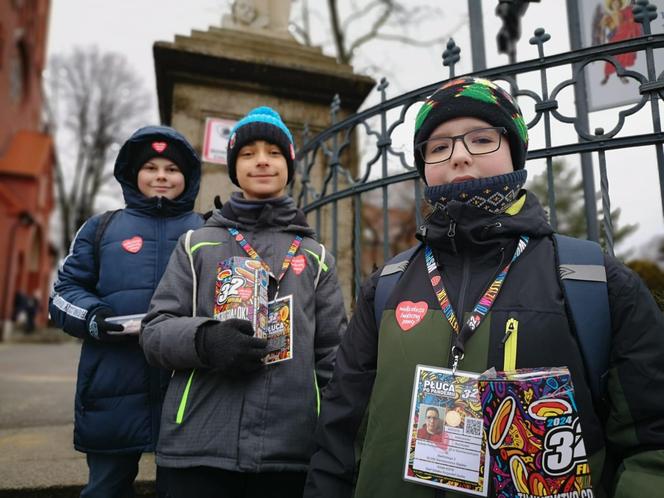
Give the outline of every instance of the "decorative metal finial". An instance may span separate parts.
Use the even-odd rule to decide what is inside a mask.
[[[384,77],[380,80],[378,87],[377,85],[377,90],[381,92],[381,100],[383,103],[386,99],[386,89],[389,85],[389,84],[388,80]]]
[[[334,125],[337,121],[337,114],[340,109],[341,100],[340,99],[339,94],[335,94],[332,100],[330,107],[330,111],[331,121]]]
[[[529,43],[532,45],[537,45],[538,49],[538,54],[540,58],[544,56],[543,45],[545,43],[551,39],[551,35],[546,32],[545,29],[540,27],[534,31],[534,36],[529,39]]]
[[[645,35],[650,35],[651,33],[650,23],[657,18],[657,6],[652,4],[647,0],[637,0],[636,4],[633,9],[634,20],[642,24]]]
[[[443,65],[449,68],[450,78],[454,77],[454,70],[455,64],[459,62],[460,58],[460,48],[456,44],[452,37],[448,42],[446,50],[442,53]]]

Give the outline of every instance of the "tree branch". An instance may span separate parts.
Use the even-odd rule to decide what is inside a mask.
[[[333,38],[337,53],[337,60],[342,63],[348,64],[350,60],[349,52],[346,51],[345,46],[345,35],[340,26],[337,2],[336,0],[328,0],[328,8],[330,16],[330,21]]]
[[[350,25],[355,21],[359,20],[370,12],[375,8],[384,3],[380,0],[375,0],[368,4],[362,9],[358,12],[354,12],[353,15],[348,17],[343,23],[341,27],[343,32],[347,33]]]
[[[375,38],[380,28],[384,26],[395,8],[392,2],[385,1],[384,4],[386,8],[382,15],[375,20],[369,31],[355,40],[348,49],[349,59],[348,63],[352,58],[356,50],[362,45]]]

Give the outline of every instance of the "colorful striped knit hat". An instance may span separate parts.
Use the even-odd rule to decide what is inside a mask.
[[[294,164],[295,154],[293,138],[291,133],[277,112],[268,106],[261,106],[250,111],[246,116],[236,123],[231,130],[227,150],[227,161],[229,177],[234,184],[239,186],[236,173],[236,161],[239,150],[245,145],[257,140],[263,140],[279,147],[287,162],[288,174],[288,184],[292,181],[294,174]]]
[[[528,130],[518,105],[508,93],[491,81],[473,77],[463,77],[446,82],[424,102],[416,117],[414,140],[414,147],[428,139],[435,128],[443,122],[460,117],[474,117],[485,121],[493,126],[501,126],[506,128],[514,170],[524,169],[528,145]],[[424,179],[424,160],[415,152],[415,164],[421,177]]]

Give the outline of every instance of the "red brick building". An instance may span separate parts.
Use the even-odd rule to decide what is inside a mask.
[[[37,326],[44,325],[47,319],[47,300],[54,255],[48,236],[49,219],[53,206],[53,170],[54,152],[52,138],[43,131],[41,115],[42,109],[42,73],[45,64],[50,0],[5,0],[0,3],[0,234],[0,309],[0,320],[4,334],[10,330],[17,294],[39,298],[39,310],[36,316]]]

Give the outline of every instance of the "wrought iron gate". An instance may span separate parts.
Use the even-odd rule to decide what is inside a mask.
[[[605,154],[610,150],[651,145],[655,149],[660,191],[660,209],[664,209],[664,134],[661,129],[659,105],[664,96],[664,71],[655,67],[654,50],[664,46],[664,34],[651,35],[650,23],[657,17],[653,6],[640,0],[634,9],[635,20],[643,25],[643,37],[545,57],[545,46],[550,37],[542,27],[536,30],[530,40],[539,53],[536,59],[472,73],[509,86],[513,95],[517,96],[526,116],[530,133],[536,130],[543,134],[545,147],[529,150],[528,159],[545,159],[549,193],[548,211],[552,225],[557,225],[553,184],[553,159],[572,154],[593,154],[598,158],[603,216],[603,229],[608,251],[613,252],[613,230],[610,213],[611,209]],[[394,147],[394,131],[407,123],[406,114],[435,90],[443,82],[437,82],[391,99],[386,96],[387,82],[384,78],[376,88],[382,98],[378,105],[338,122],[337,116],[340,108],[338,97],[331,104],[331,126],[313,138],[306,136],[297,156],[301,182],[296,189],[297,201],[304,211],[315,216],[315,228],[336,256],[343,245],[349,249],[347,261],[352,267],[352,286],[349,290],[353,296],[359,295],[360,281],[371,269],[408,244],[422,218],[422,185],[412,162],[412,154]],[[618,123],[610,130],[597,128],[591,132],[585,125],[588,120],[564,114],[559,105],[560,94],[580,84],[585,66],[600,60],[615,67],[617,77],[637,80],[641,100],[618,113]],[[625,121],[648,104],[650,108],[651,128],[650,132],[624,136]],[[413,204],[402,210],[389,207],[389,189],[412,185]],[[631,52],[644,54],[648,66],[645,74],[623,68],[615,56]],[[576,136],[575,142],[554,145],[552,139],[552,120],[573,125]],[[451,40],[443,54],[443,62],[449,71],[449,78],[455,77],[455,66],[460,59],[460,49]],[[550,89],[548,74],[556,68],[565,68],[571,76]],[[539,89],[522,88],[517,81],[528,73],[539,73]],[[597,220],[593,186],[592,202],[585,202],[586,220]],[[364,146],[360,155],[358,173],[348,169],[362,142]],[[380,196],[380,202],[372,204],[373,219],[368,219],[366,197]],[[366,262],[365,255],[373,250],[376,254]],[[413,220],[398,215],[411,212]]]

